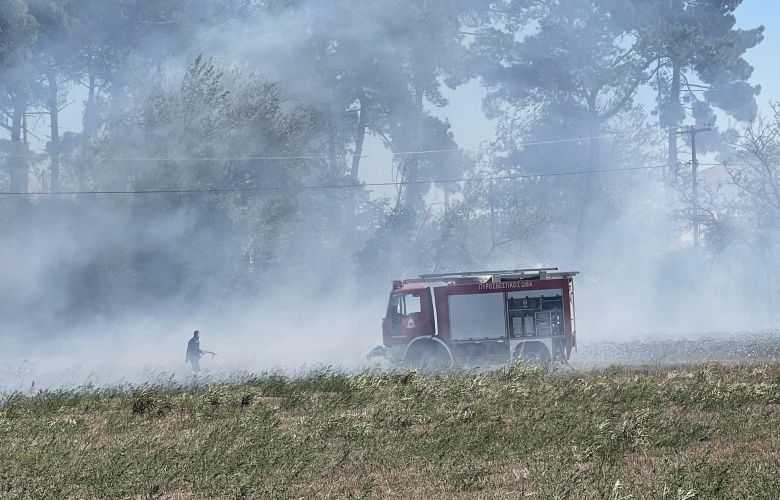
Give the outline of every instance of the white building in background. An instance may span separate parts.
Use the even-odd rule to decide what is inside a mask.
[[[702,191],[709,190],[713,192],[718,189],[720,195],[730,198],[738,193],[738,188],[734,185],[730,174],[724,165],[717,165],[704,168],[700,168],[699,175],[699,180]]]

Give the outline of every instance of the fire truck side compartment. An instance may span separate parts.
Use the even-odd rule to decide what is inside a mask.
[[[450,337],[452,341],[463,340],[477,340],[506,338],[506,334],[504,310],[504,293],[498,293],[455,295],[449,296],[450,328]]]
[[[563,289],[546,289],[546,290],[520,291],[507,293],[510,336],[514,338],[546,337],[563,335]]]

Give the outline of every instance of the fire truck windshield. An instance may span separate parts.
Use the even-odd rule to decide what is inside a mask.
[[[421,302],[419,293],[399,293],[392,296],[391,309],[394,315],[405,316],[421,312]]]

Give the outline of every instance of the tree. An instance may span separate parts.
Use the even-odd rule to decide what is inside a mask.
[[[642,41],[629,33],[614,19],[610,2],[591,0],[558,0],[554,1],[510,0],[495,6],[493,20],[480,29],[472,48],[476,57],[483,61],[483,80],[490,91],[484,104],[490,116],[502,116],[505,121],[503,144],[510,152],[521,150],[523,141],[538,139],[544,141],[572,137],[588,137],[586,152],[574,152],[573,165],[585,165],[584,171],[596,171],[602,162],[600,136],[604,133],[606,124],[616,116],[631,109],[638,87],[647,81],[649,62],[638,49]],[[576,208],[575,257],[583,252],[594,202],[594,175],[586,175],[575,188],[580,192]],[[530,136],[518,137],[516,122],[518,118],[534,125]],[[576,144],[559,147],[579,149]],[[554,132],[551,136],[545,134],[545,129]]]
[[[318,183],[318,162],[303,157],[320,153],[309,149],[316,141],[318,121],[316,112],[289,99],[278,86],[254,75],[224,70],[207,60],[199,57],[177,81],[167,73],[151,69],[144,80],[146,87],[128,89],[137,98],[129,108],[124,101],[109,104],[109,119],[103,127],[103,139],[82,146],[81,159],[93,167],[84,172],[90,189],[147,190],[218,190],[218,193],[169,193],[151,196],[78,198],[65,205],[75,212],[92,210],[121,226],[121,231],[85,242],[91,249],[90,270],[67,268],[52,274],[52,282],[65,289],[82,280],[91,284],[79,293],[79,301],[92,292],[102,294],[95,300],[73,305],[72,312],[99,309],[117,301],[152,307],[155,300],[183,297],[196,301],[201,295],[200,284],[208,279],[208,289],[230,294],[261,293],[261,275],[272,271],[281,258],[287,266],[306,251],[317,250],[304,242],[320,239],[317,224],[307,225],[309,219],[328,215],[328,200],[314,199],[314,194],[297,186]]]
[[[60,140],[59,117],[65,94],[61,88],[73,79],[75,55],[78,48],[73,44],[71,20],[65,8],[64,1],[38,0],[29,0],[30,12],[35,18],[38,29],[38,35],[33,52],[33,63],[36,71],[46,84],[37,86],[36,90],[40,93],[39,98],[49,116],[50,138],[47,148],[50,158],[50,189],[55,192],[60,190]]]
[[[379,138],[389,150],[395,153],[392,165],[394,178],[401,181],[393,212],[388,214],[383,227],[368,244],[369,249],[393,245],[395,228],[414,229],[426,224],[427,214],[423,198],[432,184],[428,179],[459,176],[468,162],[458,151],[429,155],[408,153],[423,150],[457,150],[447,123],[431,115],[427,108],[447,104],[440,90],[444,80],[457,60],[456,55],[461,49],[460,21],[464,13],[452,2],[433,1],[419,2],[358,2],[338,0],[307,2],[299,11],[297,2],[286,13],[294,12],[308,33],[301,42],[294,39],[287,44],[298,64],[288,64],[289,52],[268,71],[280,73],[276,77],[292,93],[313,106],[327,125],[329,146],[329,169],[334,179],[345,178],[342,182],[359,183],[364,141],[369,133]],[[354,205],[336,205],[333,209],[343,211],[343,233],[350,236],[360,221]],[[272,60],[280,54],[268,54]],[[273,6],[264,6],[273,13]]]
[[[26,77],[33,48],[37,35],[35,19],[30,14],[25,3],[20,0],[0,0],[0,82],[3,88],[0,104],[0,111],[3,115],[2,126],[10,133],[11,147],[7,164],[10,180],[10,191],[27,191],[27,162],[24,156],[28,155],[23,133],[26,113],[30,97],[30,85]]]
[[[301,44],[290,43],[299,64],[293,65],[281,61],[272,69],[281,73],[278,79],[303,100],[314,105],[335,129],[334,142],[342,141],[345,149],[336,151],[336,155],[350,159],[344,167],[353,181],[358,180],[364,140],[369,132],[381,138],[390,149],[399,152],[433,149],[445,143],[454,148],[447,135],[447,125],[427,113],[425,106],[442,106],[447,103],[441,92],[443,81],[459,62],[457,57],[463,50],[460,28],[463,17],[468,14],[469,1],[445,2],[440,0],[397,2],[358,2],[339,0],[310,2],[290,8],[305,22],[309,34]],[[395,165],[408,178],[419,181],[430,176],[430,171],[453,165],[452,161],[427,160],[419,155],[399,158]],[[420,183],[411,188],[412,193],[403,193],[404,202],[419,206],[430,185]]]
[[[728,168],[733,182],[740,190],[740,206],[748,222],[747,227],[752,229],[751,239],[756,249],[768,282],[770,310],[777,316],[776,304],[780,297],[780,277],[777,271],[780,258],[777,251],[780,244],[780,107],[774,103],[772,116],[766,120],[762,118],[744,130],[741,140],[737,144],[737,154],[743,165]]]
[[[676,129],[686,118],[686,103],[697,123],[713,122],[715,118],[712,108],[719,108],[740,121],[749,121],[756,117],[757,109],[755,98],[761,88],[748,82],[753,70],[743,57],[746,51],[760,43],[763,38],[763,26],[749,30],[734,29],[736,22],[734,12],[742,0],[710,0],[698,1],[672,0],[634,0],[614,3],[615,17],[636,36],[642,56],[652,61],[652,83],[656,92],[661,128],[668,131],[668,164],[673,171],[672,178],[676,175],[678,146]]]

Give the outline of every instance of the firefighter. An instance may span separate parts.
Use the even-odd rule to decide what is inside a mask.
[[[199,330],[195,330],[192,337],[189,341],[187,347],[185,363],[190,363],[194,373],[200,372],[200,358],[205,354],[211,354],[213,358],[216,354],[210,351],[205,351],[200,349],[199,339],[200,335]]]

